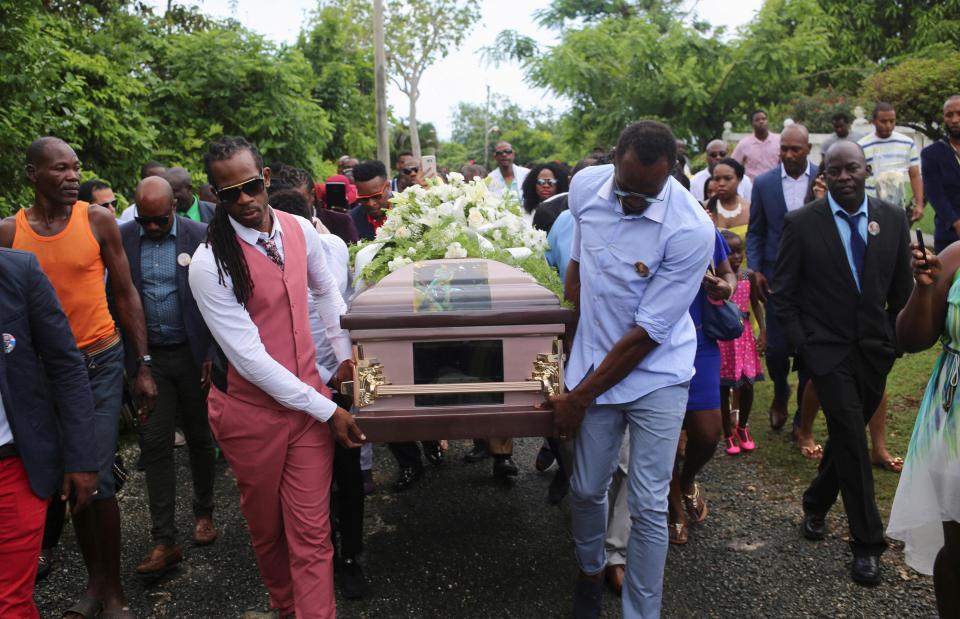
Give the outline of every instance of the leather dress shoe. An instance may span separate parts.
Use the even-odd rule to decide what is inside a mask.
[[[494,455],[493,471],[493,475],[502,478],[518,475],[518,468],[510,455]]]
[[[555,506],[559,505],[567,494],[569,489],[568,478],[562,468],[558,468],[555,473],[548,488],[547,500],[550,504]]]
[[[218,538],[218,531],[215,526],[212,517],[201,517],[197,518],[195,528],[193,534],[193,541],[198,546],[204,546],[212,543]]]
[[[429,461],[436,466],[442,465],[444,461],[444,453],[438,442],[423,442],[423,450],[428,461]]]
[[[464,455],[464,461],[468,463],[474,463],[479,462],[491,456],[484,442],[475,441],[472,449],[468,453]]]
[[[173,545],[158,544],[152,549],[148,555],[135,570],[137,574],[144,575],[151,575],[163,572],[174,566],[182,560],[182,552],[179,546]]]
[[[540,448],[535,459],[535,469],[540,472],[544,472],[552,466],[556,459],[555,455],[551,449],[547,444],[543,444]]]
[[[801,526],[801,534],[807,539],[813,541],[824,540],[826,529],[824,517],[813,514],[805,514]]]
[[[574,593],[573,606],[573,613],[574,619],[599,619],[602,607],[603,581],[599,578],[591,578],[581,575],[577,581]]]
[[[392,488],[397,492],[402,492],[408,489],[416,483],[423,475],[423,469],[414,467],[402,467],[400,471],[399,475]]]
[[[367,582],[361,565],[354,559],[349,558],[343,560],[338,571],[339,581],[341,591],[344,597],[348,599],[359,599],[365,597],[367,593]]]
[[[859,584],[871,586],[879,584],[881,580],[880,556],[864,556],[862,557],[854,557],[851,572],[852,579]]]
[[[42,549],[38,558],[38,568],[35,580],[38,582],[42,580],[48,576],[52,569],[52,565],[54,557],[54,549]]]
[[[608,585],[615,594],[621,596],[625,577],[625,566],[621,564],[615,565],[610,565],[608,564],[605,570],[605,577]]]

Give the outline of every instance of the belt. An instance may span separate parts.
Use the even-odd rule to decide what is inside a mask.
[[[15,443],[8,443],[0,446],[0,459],[4,459],[18,456],[19,454],[18,450]]]
[[[149,348],[151,349],[168,350],[177,349],[188,345],[188,342],[184,341],[182,342],[167,344],[149,344]]]
[[[112,348],[121,342],[121,338],[119,330],[117,330],[111,335],[97,341],[79,350],[84,357],[89,358],[106,351]]]

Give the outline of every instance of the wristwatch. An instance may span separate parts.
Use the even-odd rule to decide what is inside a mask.
[[[147,355],[137,357],[138,364],[143,366],[152,367],[152,358],[149,354]]]

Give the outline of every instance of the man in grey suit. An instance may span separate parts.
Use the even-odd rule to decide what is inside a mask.
[[[138,574],[155,574],[165,571],[182,559],[175,524],[176,483],[173,438],[178,411],[189,450],[194,492],[193,509],[195,521],[193,540],[197,545],[211,544],[218,536],[213,521],[214,451],[202,385],[210,373],[206,362],[211,340],[189,288],[187,274],[192,254],[206,237],[206,225],[176,214],[177,201],[171,185],[162,177],[151,177],[141,181],[135,193],[139,212],[134,222],[124,223],[120,229],[124,249],[130,265],[133,282],[142,299],[146,321],[149,351],[158,393],[157,407],[140,428],[142,461],[145,471],[155,547],[137,568]],[[132,354],[127,355],[128,364],[132,366]]]

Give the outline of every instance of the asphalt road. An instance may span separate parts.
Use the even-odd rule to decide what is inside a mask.
[[[340,617],[535,617],[570,617],[570,596],[576,575],[566,506],[552,507],[545,500],[551,473],[539,474],[531,466],[540,441],[527,439],[516,442],[515,456],[522,475],[507,485],[491,478],[489,461],[467,465],[460,458],[469,447],[466,442],[452,443],[446,465],[429,468],[419,485],[398,496],[388,490],[396,469],[390,454],[381,445],[375,450],[378,491],[367,500],[365,561],[371,584],[371,595],[360,601],[337,600]],[[689,545],[671,548],[665,575],[664,617],[906,617],[936,617],[931,580],[904,568],[901,548],[893,547],[884,557],[884,583],[870,590],[850,581],[845,522],[837,512],[828,519],[828,539],[814,544],[798,537],[800,513],[797,480],[763,483],[758,460],[749,456],[730,458],[719,452],[702,477],[711,515],[703,525],[692,530]],[[142,473],[134,474],[121,495],[124,543],[123,576],[130,605],[140,618],[182,618],[239,617],[245,610],[267,610],[267,594],[259,579],[232,476],[221,461],[217,481],[217,521],[222,534],[214,545],[200,549],[184,543],[184,564],[159,580],[145,581],[134,575],[134,569],[151,547]],[[42,617],[58,617],[82,589],[85,573],[69,525],[53,573],[35,589]],[[185,450],[178,450],[180,500],[177,526],[186,539],[193,528],[189,510],[190,484]],[[607,592],[603,617],[620,617],[619,600]],[[130,446],[128,462],[135,462],[136,447]]]

